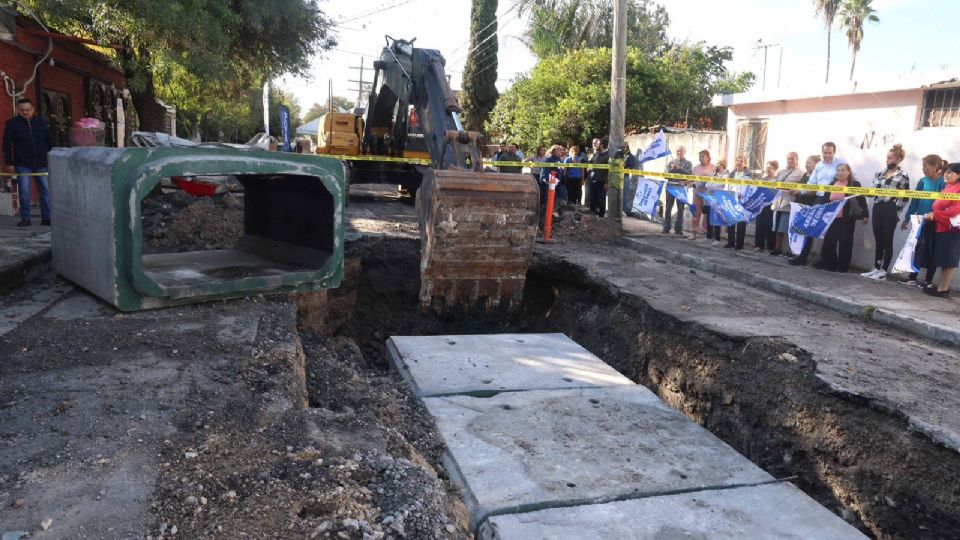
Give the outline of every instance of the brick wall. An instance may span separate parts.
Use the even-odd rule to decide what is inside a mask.
[[[40,67],[38,78],[40,87],[47,90],[52,90],[69,95],[72,119],[77,120],[86,114],[85,107],[86,97],[85,76],[89,76],[120,88],[127,87],[123,73],[110,65],[110,60],[75,44],[54,40],[53,67],[47,62]],[[44,38],[26,33],[22,28],[18,28],[16,44],[0,41],[0,68],[17,81],[18,90],[31,75],[33,67],[39,58],[33,51],[45,52],[48,42]],[[0,120],[4,121],[12,117],[15,113],[11,99],[4,92],[0,97]],[[39,99],[36,79],[28,89],[26,97],[37,103]]]

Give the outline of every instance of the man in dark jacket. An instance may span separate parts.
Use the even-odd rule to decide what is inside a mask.
[[[53,145],[53,139],[47,123],[38,116],[34,116],[35,109],[30,99],[20,99],[17,104],[17,115],[6,122],[3,135],[3,156],[8,172],[18,174],[18,188],[21,219],[17,226],[23,227],[31,225],[30,190],[30,177],[34,178],[40,195],[41,217],[43,225],[50,225],[50,201],[47,174],[47,154]],[[45,173],[37,176],[27,176],[36,173]]]
[[[608,169],[590,169],[590,211],[603,218],[606,211],[606,201],[607,185],[609,173]],[[603,137],[595,147],[595,154],[590,158],[589,163],[597,165],[605,165],[609,164],[608,139]]]

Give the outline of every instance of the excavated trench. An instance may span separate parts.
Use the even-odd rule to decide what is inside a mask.
[[[663,400],[708,429],[776,478],[787,478],[826,507],[875,538],[960,538],[960,460],[958,454],[911,430],[903,416],[874,409],[860,400],[834,392],[817,378],[810,354],[779,338],[739,338],[720,334],[656,311],[641,298],[627,294],[606,283],[593,282],[581,267],[537,255],[528,275],[522,312],[509,319],[465,314],[443,318],[418,310],[418,241],[386,237],[365,239],[347,243],[344,284],[339,288],[300,297],[301,326],[326,334],[355,341],[367,364],[387,371],[385,341],[389,336],[511,332],[562,332],[633,380],[655,391]]]

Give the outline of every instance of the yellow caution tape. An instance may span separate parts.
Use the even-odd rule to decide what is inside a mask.
[[[433,163],[430,159],[420,158],[403,158],[383,156],[363,155],[333,155],[319,154],[323,157],[328,157],[344,161],[357,161],[378,162],[401,163],[424,165],[429,165]]]
[[[943,200],[960,200],[960,193],[949,193],[862,187],[822,185],[720,177],[710,177],[659,172],[622,168],[623,160],[611,160],[609,164],[571,163],[553,163],[522,161],[498,161],[484,160],[483,165],[498,167],[522,167],[567,169],[572,168],[607,170],[617,173],[658,178],[688,182],[709,182],[736,185],[746,185],[794,191],[809,191],[869,196],[874,197],[878,196],[908,199]],[[424,165],[432,165],[432,160],[419,158],[398,158],[382,156],[373,156],[329,155],[328,157],[345,161],[375,161]]]
[[[746,185],[794,191],[807,191],[835,193],[841,193],[851,195],[877,196],[910,199],[945,200],[960,200],[960,193],[948,193],[863,187],[823,185],[748,179],[739,179],[719,177],[708,177],[627,169],[624,173],[629,174],[663,178],[682,181],[693,181],[722,183],[736,185]]]
[[[19,176],[48,176],[49,173],[44,172],[42,173],[8,173],[4,172],[0,174],[0,176],[10,176],[14,177]]]

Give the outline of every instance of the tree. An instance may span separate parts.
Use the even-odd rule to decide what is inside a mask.
[[[522,0],[521,7],[529,12],[529,22],[524,38],[527,45],[538,58],[544,58],[571,50],[612,46],[612,0]],[[669,25],[669,15],[664,7],[649,0],[629,0],[628,5],[628,46],[637,47],[646,57],[652,57],[669,49],[670,45],[666,32]]]
[[[826,72],[825,83],[829,82],[831,55],[831,43],[832,27],[836,16],[840,6],[841,0],[815,0],[815,8],[817,16],[823,17],[827,32],[827,53]]]
[[[164,110],[156,105],[157,97],[176,106],[190,122],[198,124],[209,121],[211,115],[232,110],[238,104],[249,112],[244,99],[266,80],[285,73],[305,75],[313,53],[334,47],[331,20],[319,10],[315,0],[285,0],[274,2],[253,2],[230,0],[168,0],[160,3],[136,0],[22,0],[52,27],[63,32],[125,47],[113,57],[126,76],[142,130],[162,129]]]
[[[611,52],[606,48],[571,50],[539,63],[528,76],[521,77],[501,97],[493,111],[487,127],[527,149],[558,142],[585,141],[609,131],[609,125]],[[711,127],[723,124],[725,110],[711,105],[712,95],[746,91],[755,79],[752,73],[737,74],[728,72],[724,64],[733,57],[730,49],[694,44],[673,46],[661,56],[650,58],[639,47],[629,47],[627,55],[627,99],[626,122],[628,131],[656,124]]]
[[[879,18],[876,14],[876,10],[871,5],[873,0],[845,0],[841,6],[839,11],[839,15],[841,19],[841,27],[845,29],[847,38],[852,50],[852,60],[850,74],[850,79],[852,82],[857,57],[864,35],[864,24],[867,22],[879,22]]]
[[[303,123],[307,123],[326,114],[330,109],[330,99],[325,103],[314,103],[306,113],[303,118]],[[336,111],[347,110],[352,110],[354,107],[354,103],[347,98],[340,96],[333,96],[332,99],[333,107]]]
[[[463,91],[464,99],[461,103],[463,110],[465,127],[471,131],[481,131],[498,98],[498,92],[495,85],[498,71],[498,52],[496,12],[498,5],[498,0],[472,0],[470,38],[470,47],[463,75]]]

